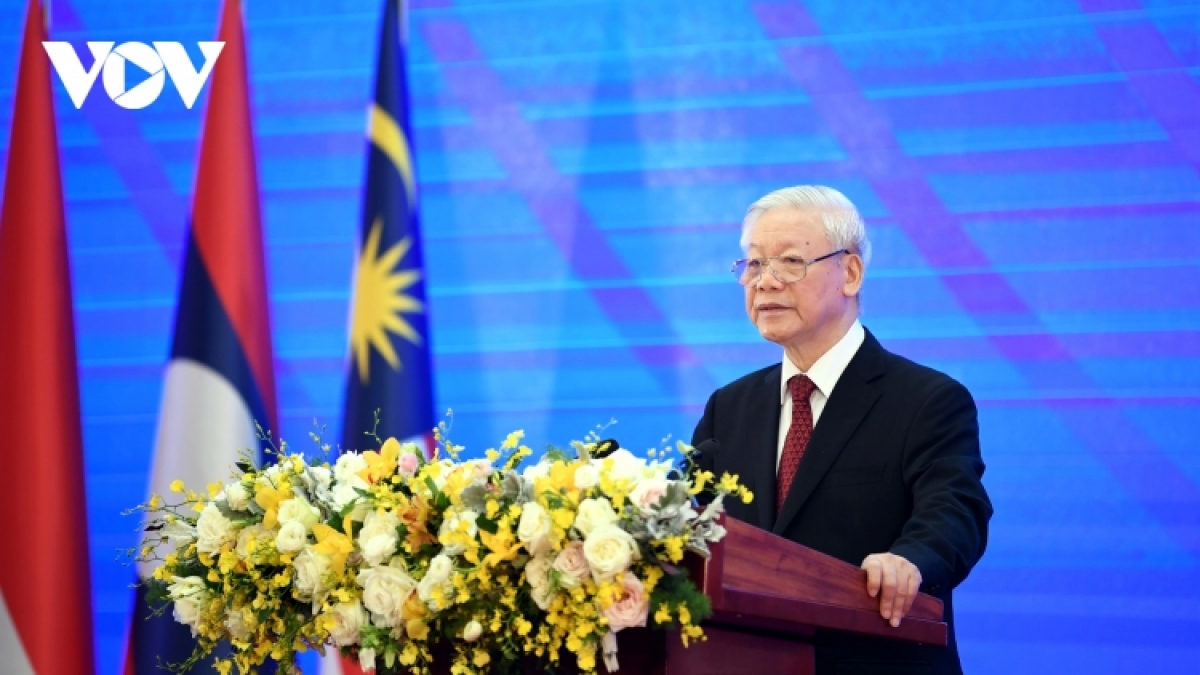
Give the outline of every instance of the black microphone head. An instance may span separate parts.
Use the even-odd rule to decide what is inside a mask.
[[[620,448],[620,444],[614,439],[606,439],[598,442],[589,454],[595,459],[602,459],[612,454]]]

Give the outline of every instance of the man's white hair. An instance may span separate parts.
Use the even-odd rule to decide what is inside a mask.
[[[835,251],[843,248],[862,257],[864,267],[870,262],[871,246],[864,223],[853,203],[839,191],[830,187],[815,185],[802,185],[779,189],[760,198],[749,207],[743,221],[740,244],[743,251],[748,249],[753,228],[763,212],[775,208],[791,208],[819,213],[822,219],[826,236]]]

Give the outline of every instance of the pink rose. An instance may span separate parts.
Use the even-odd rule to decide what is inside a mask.
[[[586,560],[582,542],[575,541],[569,544],[559,552],[553,563],[554,569],[561,573],[561,583],[570,588],[574,588],[585,577],[591,572]]]
[[[644,514],[648,516],[652,514],[662,498],[667,493],[668,481],[661,479],[644,479],[638,483],[630,495],[630,499],[639,509]]]
[[[419,459],[415,453],[404,452],[400,455],[398,463],[398,469],[400,474],[404,476],[410,476],[414,475],[419,465]]]
[[[615,602],[603,611],[612,632],[616,632],[628,627],[644,627],[647,621],[649,605],[644,586],[640,580],[632,573],[626,572],[623,578],[623,593]]]

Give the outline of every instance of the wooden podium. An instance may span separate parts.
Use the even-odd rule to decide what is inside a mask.
[[[692,577],[711,600],[715,615],[703,624],[708,640],[683,648],[678,633],[632,629],[619,633],[619,675],[745,675],[763,673],[783,675],[809,675],[815,672],[813,639],[818,629],[940,646],[947,644],[947,626],[943,621],[942,601],[921,593],[899,627],[894,628],[879,615],[878,600],[866,593],[865,572],[859,568],[731,518],[724,519],[728,535],[713,547],[710,560],[696,559],[689,569]]]

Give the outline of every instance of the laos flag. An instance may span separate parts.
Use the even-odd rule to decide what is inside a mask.
[[[171,481],[180,479],[199,492],[212,482],[229,480],[241,450],[262,451],[254,425],[273,431],[277,423],[268,297],[248,88],[241,8],[238,0],[225,0],[217,39],[225,43],[213,71],[200,151],[190,230],[188,235],[172,346],[163,388],[149,493],[167,495]],[[189,628],[175,622],[170,612],[150,618],[140,587],[131,630],[126,675],[160,673],[159,663],[179,663],[189,655],[193,646]],[[143,579],[151,570],[141,569]]]

